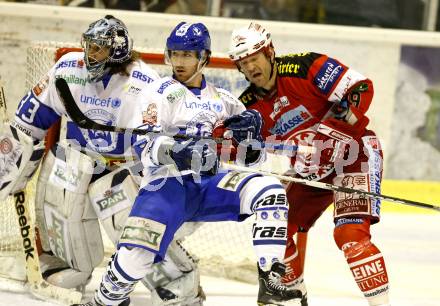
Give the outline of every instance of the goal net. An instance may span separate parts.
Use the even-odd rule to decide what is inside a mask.
[[[241,223],[231,222],[205,223],[183,241],[183,245],[200,260],[201,273],[252,282],[256,282],[256,261],[251,242],[251,218]],[[26,277],[25,272],[23,251],[13,200],[9,199],[4,203],[0,203],[0,259],[2,263],[0,267],[0,276],[12,280],[24,282]],[[26,68],[26,89],[31,88],[45,75],[58,58],[67,52],[80,50],[75,44],[49,43],[45,42],[32,45],[28,50]],[[247,85],[247,82],[232,63],[224,56],[218,56],[214,55],[211,59],[210,66],[203,71],[207,79],[218,87],[225,88],[238,96]],[[163,53],[149,50],[136,49],[142,51],[141,57],[163,76],[171,74],[171,68],[163,63]],[[30,197],[30,201],[33,209],[35,190],[35,178],[27,185],[27,192]],[[104,237],[106,252],[107,256],[115,250],[112,243]],[[35,226],[35,215],[32,209],[32,226]]]

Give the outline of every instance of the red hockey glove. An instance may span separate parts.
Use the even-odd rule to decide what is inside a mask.
[[[232,136],[229,130],[227,130],[222,121],[217,121],[212,132],[212,136],[217,142],[217,155],[221,156],[221,160],[224,161],[224,159],[230,160],[232,161],[236,159],[237,149],[236,147],[237,145],[235,141],[233,141]],[[222,139],[222,141],[218,141]]]

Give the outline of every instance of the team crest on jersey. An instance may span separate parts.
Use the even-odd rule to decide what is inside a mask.
[[[50,76],[46,75],[34,86],[33,91],[35,95],[35,96],[39,96],[47,87],[49,83],[49,77]]]
[[[189,121],[187,122],[186,127],[186,134],[188,135],[207,136],[211,135],[212,131],[214,125],[217,120],[215,115],[205,112],[200,112],[194,117]]]
[[[289,137],[287,140],[291,140],[298,145],[298,149],[296,153],[294,162],[293,167],[294,171],[300,175],[305,179],[310,180],[318,180],[322,179],[326,177],[332,173],[334,169],[333,164],[317,164],[313,159],[313,152],[314,154],[312,143],[316,135],[316,125],[304,130],[300,130]]]
[[[142,118],[143,124],[154,125],[158,124],[157,123],[157,105],[154,103],[152,103],[148,105],[147,110],[142,112]]]
[[[92,149],[97,152],[111,152],[116,148],[117,144],[117,134],[112,132],[95,130],[87,129],[89,130],[81,129],[83,136],[88,143],[88,147]],[[110,126],[115,124],[116,119],[115,115],[109,112],[102,109],[92,109],[84,113],[87,117],[101,124]]]

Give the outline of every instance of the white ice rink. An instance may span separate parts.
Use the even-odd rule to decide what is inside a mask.
[[[383,213],[382,222],[372,227],[373,241],[382,251],[385,257],[390,280],[391,292],[391,301],[393,306],[440,306],[440,214],[409,214]],[[308,289],[310,306],[367,306],[354,282],[342,255],[333,242],[332,231],[333,226],[330,213],[326,213],[320,219],[309,235],[305,273]],[[256,306],[256,300],[257,286],[211,277],[202,277],[202,284],[207,295],[206,306]],[[15,306],[47,306],[56,304],[37,300],[27,293],[20,293],[0,292],[0,305]],[[148,296],[143,288],[140,284],[133,295],[132,306],[144,306],[149,305]],[[93,281],[88,287],[87,296],[91,297],[96,286],[103,269],[95,272]]]

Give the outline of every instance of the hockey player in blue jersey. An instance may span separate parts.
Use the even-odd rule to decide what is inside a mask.
[[[55,285],[68,288],[83,287],[90,279],[93,269],[102,261],[104,253],[98,218],[112,241],[116,243],[138,191],[134,176],[123,165],[134,158],[131,148],[131,136],[122,134],[81,128],[69,118],[57,94],[54,82],[59,76],[65,79],[79,108],[88,117],[100,123],[133,128],[145,123],[155,124],[156,109],[151,105],[143,112],[139,103],[139,96],[152,81],[159,78],[158,74],[140,59],[139,53],[132,49],[132,40],[124,23],[115,17],[109,15],[92,23],[82,35],[83,52],[71,52],[61,57],[36,86],[26,94],[19,105],[11,125],[0,130],[0,199],[24,187],[39,164],[43,149],[43,139],[49,127],[63,116],[67,116],[66,139],[59,141],[47,155],[43,162],[38,180],[36,198],[36,211],[39,231],[44,253],[39,257],[44,279]],[[193,283],[193,272],[196,268],[192,258],[174,241],[168,250],[166,266],[150,270],[143,282],[157,297],[155,280],[162,280],[161,286],[172,292],[179,285]],[[197,292],[193,297],[191,288],[191,295],[181,291],[175,293],[190,297],[177,300],[182,303],[198,301]],[[164,305],[158,297],[153,305]],[[159,271],[165,275],[158,276]]]
[[[257,112],[245,110],[242,104],[228,92],[216,87],[205,80],[202,71],[209,61],[211,50],[208,29],[201,23],[190,24],[182,22],[173,30],[167,40],[165,54],[166,60],[173,67],[173,76],[155,80],[141,96],[145,109],[154,105],[157,110],[157,121],[154,128],[164,133],[160,135],[151,133],[135,144],[144,166],[141,188],[121,236],[117,251],[110,262],[92,301],[80,305],[84,306],[107,305],[125,305],[137,282],[142,279],[153,264],[162,260],[177,230],[186,222],[240,221],[251,215],[255,218],[251,235],[258,263],[260,289],[258,295],[258,305],[283,305],[287,301],[302,298],[299,290],[290,290],[280,282],[285,272],[283,261],[286,239],[286,221],[288,206],[284,189],[277,179],[252,173],[218,171],[218,153],[215,145],[207,139],[200,139],[200,136],[211,136],[215,125],[222,120],[231,131],[234,139],[238,143],[255,139],[260,140],[261,118]],[[261,154],[250,150],[245,162],[256,162]],[[165,289],[159,295],[164,301],[176,298]],[[194,138],[185,139],[165,136],[174,133]]]

